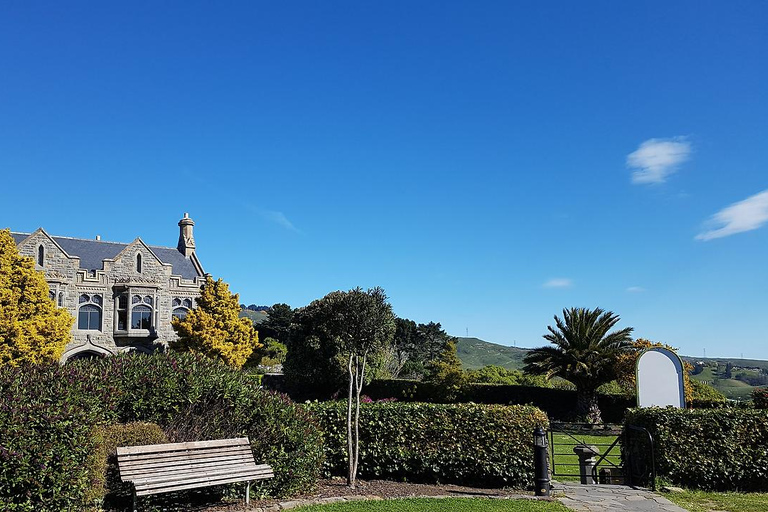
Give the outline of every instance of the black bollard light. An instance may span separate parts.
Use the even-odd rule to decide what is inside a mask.
[[[550,496],[551,487],[550,483],[548,463],[548,446],[546,434],[542,427],[540,426],[534,430],[534,452],[535,484],[535,496]]]

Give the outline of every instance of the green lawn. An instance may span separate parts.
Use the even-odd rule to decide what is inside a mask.
[[[682,493],[664,493],[665,497],[682,507],[692,512],[709,512],[713,511],[734,512],[764,512],[768,510],[768,493],[740,493],[730,492],[726,493],[697,491],[686,491]]]
[[[428,498],[415,498],[411,499],[397,499],[377,501],[360,501],[323,505],[314,505],[295,509],[304,512],[433,512],[437,511],[464,512],[568,512],[567,508],[557,502],[530,500],[519,500],[476,498],[446,498],[442,499]]]
[[[549,449],[554,461],[550,460],[550,467],[553,473],[553,478],[558,480],[567,481],[577,480],[579,476],[578,458],[573,452],[573,447],[579,444],[584,444],[597,446],[600,453],[605,453],[616,438],[616,435],[601,435],[569,434],[554,432],[554,442],[550,438],[549,443],[554,443]],[[620,446],[616,445],[611,451],[605,461],[598,465],[598,470],[604,467],[612,467],[607,461],[620,466]]]

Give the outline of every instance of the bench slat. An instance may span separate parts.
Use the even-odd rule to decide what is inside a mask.
[[[211,477],[225,476],[229,475],[234,476],[244,474],[249,474],[259,476],[268,474],[272,475],[272,471],[260,470],[254,468],[230,467],[226,467],[202,471],[192,471],[162,475],[153,475],[133,478],[132,483],[137,487],[160,486],[165,483],[182,483],[195,481]]]
[[[136,490],[136,496],[143,496],[153,494],[158,494],[176,491],[185,490],[209,486],[219,485],[238,482],[253,481],[269,477],[248,476],[246,477],[238,476],[226,477],[218,479],[211,479],[190,483],[186,483],[179,485],[172,485],[168,487]]]
[[[117,447],[117,455],[131,454],[154,453],[164,451],[174,451],[195,449],[204,448],[229,446],[246,445],[251,446],[247,438],[235,438],[231,439],[226,439],[206,441],[202,441],[179,443],[173,443],[128,447]]]
[[[252,463],[230,463],[223,462],[204,466],[177,466],[164,471],[162,468],[154,468],[147,470],[140,470],[122,473],[121,476],[124,481],[134,481],[138,478],[151,478],[166,475],[172,476],[178,474],[193,472],[203,472],[209,470],[217,470],[222,468],[226,468],[263,470]]]
[[[252,454],[242,454],[234,457],[230,456],[223,457],[221,456],[211,456],[203,458],[188,459],[159,460],[155,460],[147,462],[136,462],[129,464],[120,464],[121,475],[124,470],[130,472],[130,471],[157,468],[171,468],[176,466],[193,465],[199,465],[203,466],[209,463],[223,462],[227,461],[244,463],[249,462],[256,464]]]
[[[250,446],[233,446],[231,447],[219,447],[207,449],[201,449],[177,451],[163,451],[154,453],[132,454],[126,454],[118,455],[118,460],[122,463],[126,462],[170,458],[179,457],[202,456],[211,453],[219,453],[223,454],[232,453],[246,453],[251,452]]]

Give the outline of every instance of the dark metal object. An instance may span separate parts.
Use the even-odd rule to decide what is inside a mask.
[[[625,431],[625,444],[626,458],[625,469],[627,476],[629,485],[634,486],[641,485],[647,482],[650,483],[651,490],[656,491],[655,449],[653,437],[647,429],[632,425],[627,425]],[[635,445],[637,436],[632,436],[632,432],[640,434],[640,438],[646,438],[648,443],[647,447],[643,446],[642,451],[650,454],[650,467],[647,467],[645,457],[632,457],[633,452],[636,451]]]
[[[534,431],[534,457],[535,479],[535,496],[550,496],[551,488],[548,463],[549,459],[547,437],[545,431],[539,426]]]

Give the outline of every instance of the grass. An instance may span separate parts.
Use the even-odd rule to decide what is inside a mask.
[[[734,512],[765,512],[768,508],[768,493],[749,493],[694,491],[687,490],[685,492],[665,493],[664,496],[678,505],[692,512],[709,512],[713,511]]]
[[[474,498],[410,498],[408,499],[396,499],[376,501],[360,501],[303,507],[296,509],[302,512],[430,512],[436,511],[465,512],[568,512],[567,508],[557,502],[551,501]]]
[[[596,445],[601,454],[605,452],[618,436],[614,435],[597,435],[573,434],[569,435],[565,433],[554,432],[554,440],[549,440],[553,445],[549,447],[550,453],[555,458],[549,462],[555,479],[565,481],[579,480],[578,456],[573,453],[573,448],[578,444]],[[598,469],[612,467],[607,461],[621,467],[620,452],[620,446],[616,445],[603,462],[598,465]]]

